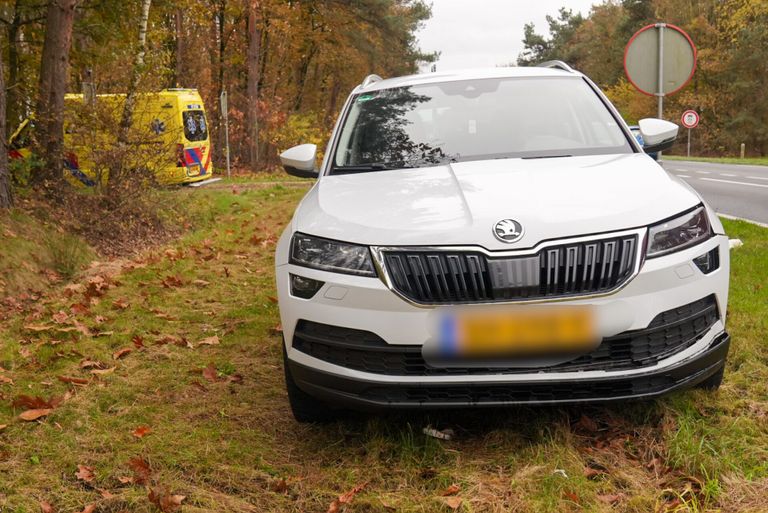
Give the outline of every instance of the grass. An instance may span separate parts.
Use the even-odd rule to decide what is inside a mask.
[[[653,402],[601,407],[532,408],[454,413],[360,415],[326,426],[298,425],[290,417],[282,377],[278,311],[273,299],[273,243],[305,190],[275,185],[263,188],[181,190],[168,193],[186,195],[195,210],[194,227],[174,244],[119,265],[104,264],[77,276],[80,283],[91,285],[104,275],[109,288],[88,302],[79,288],[56,286],[42,301],[27,304],[0,323],[0,374],[14,381],[0,384],[0,462],[0,510],[14,512],[38,512],[40,500],[53,504],[57,511],[78,511],[93,503],[97,512],[155,512],[144,486],[122,482],[132,474],[128,460],[143,457],[152,469],[151,484],[185,496],[183,512],[324,512],[338,495],[365,483],[347,512],[451,512],[442,494],[455,483],[463,512],[552,511],[761,511],[768,488],[768,305],[767,268],[768,231],[741,221],[724,221],[730,236],[743,239],[744,246],[734,251],[728,325],[734,340],[724,385],[717,394],[693,390]],[[21,409],[10,404],[22,394],[46,397],[72,395],[37,423],[18,420]],[[441,441],[421,434],[426,425],[457,432],[453,441]],[[96,378],[80,364],[86,359],[115,370]],[[93,467],[94,479],[86,483],[75,476],[79,464]],[[88,378],[87,385],[77,386],[59,381],[58,376]],[[139,439],[132,434],[138,426],[149,426],[151,433]],[[211,365],[217,372],[213,383],[200,372]],[[70,316],[59,325],[52,320],[60,310]],[[114,352],[127,347],[133,351],[116,361]],[[216,334],[219,345],[196,344]],[[76,330],[75,321],[89,328],[89,335]],[[138,349],[132,341],[138,335],[146,346]],[[174,335],[178,343],[156,344]]]
[[[689,157],[663,154],[662,160],[678,160],[704,162],[714,163],[729,164],[763,165],[768,166],[768,157],[748,157],[743,159],[735,157],[694,157],[696,156]]]

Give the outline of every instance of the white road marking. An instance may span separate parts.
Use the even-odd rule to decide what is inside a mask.
[[[752,179],[764,180],[768,180],[768,177],[748,176],[747,177],[747,178]]]
[[[697,170],[694,172],[701,174],[710,174],[710,172],[708,171],[703,171]]]
[[[677,174],[676,176],[683,178],[690,178],[690,176],[689,175]]]
[[[688,169],[678,168],[672,168],[672,171],[680,172],[679,171],[685,172],[689,171]]]
[[[731,177],[735,177],[738,175],[726,173],[721,173],[720,176]]]
[[[701,178],[701,180],[726,183],[741,185],[750,186],[755,187],[768,188],[768,185],[763,184],[759,184],[744,182],[735,181],[710,178]]]
[[[768,224],[742,217],[734,216],[722,213],[716,212],[717,216],[732,220],[738,220],[743,221],[760,226],[764,228],[768,228]]]

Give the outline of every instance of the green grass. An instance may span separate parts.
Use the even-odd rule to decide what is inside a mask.
[[[690,391],[652,402],[602,407],[531,408],[453,413],[359,415],[325,426],[298,425],[290,416],[282,379],[278,310],[273,301],[273,244],[305,190],[271,185],[265,188],[178,190],[195,210],[194,225],[179,241],[124,264],[107,292],[75,319],[94,330],[113,332],[99,337],[73,332],[31,332],[25,324],[52,324],[52,315],[84,300],[81,292],[67,298],[61,286],[0,324],[0,374],[13,379],[13,384],[0,384],[0,444],[0,509],[12,512],[38,512],[41,499],[54,504],[58,511],[81,511],[85,504],[98,504],[97,512],[154,512],[143,486],[121,483],[120,478],[131,475],[127,460],[140,455],[151,464],[153,483],[185,496],[184,512],[323,512],[338,495],[366,483],[346,512],[448,512],[441,495],[451,484],[459,485],[463,512],[558,511],[760,511],[768,489],[768,284],[768,230],[743,222],[724,220],[729,235],[745,241],[732,255],[732,289],[727,322],[734,341],[724,384],[719,392]],[[9,402],[21,394],[59,397],[68,391],[73,395],[41,422],[23,423]],[[58,381],[57,376],[91,377],[78,364],[87,357],[116,370],[78,388]],[[456,439],[445,442],[423,435],[426,426],[455,429]],[[86,484],[75,478],[78,463],[94,467],[95,481]],[[165,334],[185,338],[196,346],[154,343]],[[220,380],[212,383],[203,378],[201,369],[213,364]],[[195,342],[216,334],[221,344],[197,347]],[[141,440],[131,434],[141,424],[153,430]],[[181,276],[180,286],[163,286],[163,278]],[[116,361],[113,352],[128,346],[134,351]],[[106,267],[89,270],[79,281],[106,272]],[[146,348],[136,350],[131,340],[138,334]],[[128,305],[124,310],[113,305],[118,298]]]
[[[664,154],[661,160],[679,160],[705,162],[727,164],[763,165],[768,166],[768,157],[750,157],[742,159],[735,157],[694,157],[696,156],[689,157]]]

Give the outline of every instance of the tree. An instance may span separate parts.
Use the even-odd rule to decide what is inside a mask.
[[[43,158],[44,166],[37,175],[37,179],[49,189],[62,180],[64,99],[67,87],[69,68],[69,57],[75,13],[78,0],[48,0],[45,35],[41,60],[38,99],[36,112],[38,136],[37,142],[39,153]]]
[[[262,37],[259,21],[259,0],[248,0],[248,46],[246,64],[247,72],[246,115],[248,131],[247,135],[248,161],[252,170],[257,170],[259,163],[259,115],[258,111],[260,68],[260,45]]]
[[[524,28],[524,49],[518,58],[518,66],[531,66],[543,61],[552,60],[562,60],[575,65],[576,56],[573,51],[572,42],[578,30],[584,22],[583,16],[579,13],[574,15],[572,10],[565,8],[560,8],[557,19],[547,14],[546,18],[549,29],[549,39],[535,33],[535,28],[533,24],[526,24]]]
[[[2,59],[0,59],[0,208],[9,208],[13,206],[13,199],[10,186],[10,180],[8,168],[8,150],[6,140],[6,91],[4,77],[4,69]]]

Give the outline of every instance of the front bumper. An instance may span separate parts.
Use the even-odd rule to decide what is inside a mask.
[[[613,369],[599,366],[586,369],[532,368],[513,373],[500,372],[404,373],[355,368],[340,361],[313,356],[293,345],[299,322],[305,321],[371,332],[394,350],[423,345],[430,335],[428,327],[435,308],[409,304],[390,290],[378,279],[324,272],[283,263],[279,255],[284,254],[290,234],[285,234],[279,243],[277,273],[277,284],[289,369],[298,385],[309,394],[333,403],[361,408],[494,406],[524,403],[548,403],[615,400],[658,396],[670,391],[695,385],[718,371],[724,363],[729,343],[725,328],[725,315],[728,296],[729,254],[727,237],[720,235],[694,247],[645,262],[637,275],[622,289],[607,296],[570,299],[561,303],[591,306],[612,320],[612,332],[602,334],[606,337],[648,328],[661,313],[713,296],[719,316],[694,342],[651,363],[634,368]],[[313,299],[300,299],[289,294],[289,272],[325,282]],[[701,273],[692,260],[714,248],[720,253],[720,268],[709,274]]]
[[[658,367],[628,376],[609,376],[576,378],[564,381],[553,375],[545,375],[544,379],[531,380],[526,378],[504,381],[486,382],[467,379],[448,383],[373,382],[329,373],[289,360],[289,371],[297,385],[311,395],[336,406],[367,410],[376,410],[388,408],[409,409],[425,407],[434,408],[493,407],[527,404],[559,404],[603,402],[654,398],[676,390],[691,388],[718,372],[725,364],[730,342],[729,334],[721,332],[711,343],[708,348],[692,357],[666,367]]]

